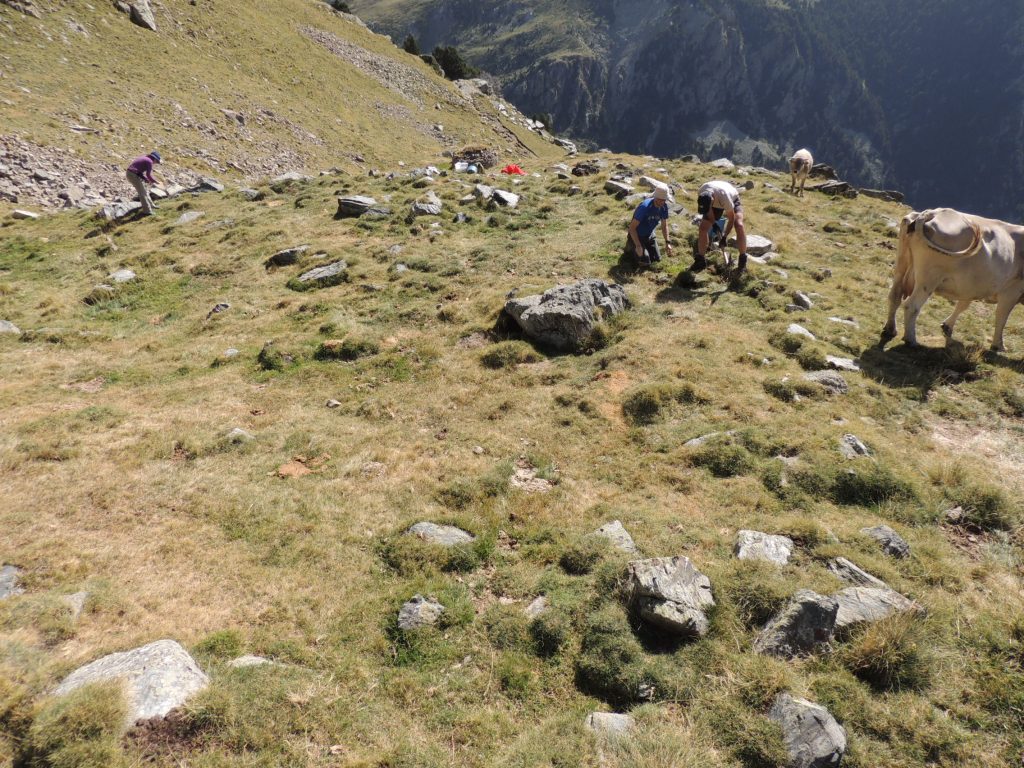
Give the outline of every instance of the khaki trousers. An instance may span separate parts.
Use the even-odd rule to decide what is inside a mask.
[[[153,206],[145,180],[131,171],[126,171],[126,177],[135,189],[137,193],[139,202],[141,203],[143,212],[148,213],[153,213]]]

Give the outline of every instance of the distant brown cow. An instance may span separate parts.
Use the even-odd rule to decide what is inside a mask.
[[[963,213],[947,208],[909,213],[900,224],[899,245],[889,297],[888,318],[882,333],[883,342],[896,336],[896,311],[902,301],[904,309],[904,339],[908,345],[916,345],[916,320],[925,302],[934,292],[956,302],[953,312],[941,323],[946,338],[951,340],[956,319],[974,300],[996,303],[995,329],[991,349],[1003,351],[1003,333],[1009,314],[1024,294],[1024,227]]]
[[[808,149],[801,149],[796,151],[789,161],[791,173],[791,193],[803,195],[805,181],[813,165],[813,158]],[[799,181],[799,192],[797,192],[797,184]]]

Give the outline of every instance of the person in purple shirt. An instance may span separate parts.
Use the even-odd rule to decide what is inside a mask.
[[[152,215],[155,207],[152,202],[147,185],[158,183],[153,175],[153,165],[161,163],[161,156],[156,150],[146,155],[135,159],[129,166],[126,172],[126,177],[135,189],[142,207],[142,215]]]

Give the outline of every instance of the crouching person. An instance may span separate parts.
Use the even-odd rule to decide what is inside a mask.
[[[669,215],[668,198],[668,188],[664,186],[656,186],[652,196],[642,202],[636,209],[629,225],[626,247],[626,253],[635,257],[639,266],[647,266],[661,260],[655,232],[659,224],[665,241],[666,255],[672,256],[672,248],[669,242],[667,220]]]
[[[720,236],[719,245],[724,248],[730,231],[735,227],[736,235],[736,244],[739,251],[739,256],[736,273],[742,273],[747,264],[746,235],[739,192],[733,185],[725,181],[717,180],[708,182],[701,186],[698,192],[698,214],[702,217],[699,224],[699,233],[696,258],[691,268],[695,273],[707,267],[706,254],[710,244],[710,233],[715,223],[724,215],[726,220],[725,228]]]
[[[126,173],[127,180],[131,183],[135,190],[142,208],[143,215],[151,215],[154,211],[154,205],[149,193],[148,185],[157,183],[153,175],[154,165],[161,163],[161,156],[156,150],[146,155],[135,159],[128,167]]]

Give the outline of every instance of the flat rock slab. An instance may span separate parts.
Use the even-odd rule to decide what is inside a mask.
[[[536,618],[546,610],[549,603],[546,596],[541,595],[537,597],[526,606],[523,610],[524,615],[530,619]]]
[[[497,205],[511,209],[516,208],[520,200],[520,196],[514,193],[499,189],[495,189],[490,199]]]
[[[634,192],[634,187],[627,183],[614,180],[607,180],[604,185],[604,190],[611,194],[626,196]]]
[[[856,360],[830,355],[826,355],[826,361],[831,369],[853,372],[857,372],[862,370]]]
[[[720,158],[707,163],[713,167],[723,169],[730,169],[735,168],[735,164],[730,160],[726,158]]]
[[[430,543],[448,547],[471,543],[477,538],[466,531],[452,525],[441,525],[426,521],[413,524],[405,534],[415,536]]]
[[[13,323],[6,320],[0,320],[0,334],[21,335],[21,330]]]
[[[223,192],[225,188],[223,184],[216,180],[210,177],[201,177],[200,182],[185,191],[193,193],[215,192],[219,193]]]
[[[188,211],[184,213],[176,220],[175,225],[178,226],[188,224],[195,221],[205,215],[205,212],[201,211]]]
[[[520,327],[526,335],[544,344],[559,350],[578,351],[585,347],[597,323],[623,311],[630,305],[622,286],[595,279],[588,279],[572,285],[557,286],[540,295],[509,299],[506,303],[504,310]]]
[[[108,655],[77,670],[67,677],[53,693],[58,696],[65,695],[87,684],[119,679],[124,682],[129,711],[124,725],[129,727],[138,720],[164,716],[187,701],[191,696],[207,687],[209,680],[192,658],[178,642],[169,639],[158,641],[129,651]]]
[[[135,280],[137,276],[135,272],[130,269],[124,268],[115,271],[108,276],[109,280],[116,284],[121,284],[130,282]]]
[[[840,557],[829,561],[826,566],[829,571],[846,583],[851,585],[883,589],[889,589],[888,584],[863,570],[847,559]]]
[[[762,256],[773,250],[774,246],[772,241],[764,237],[757,235],[747,235],[747,253],[751,256]]]
[[[904,558],[910,555],[910,546],[903,538],[890,527],[885,525],[874,526],[876,527],[863,528],[860,532],[869,536],[874,539],[879,543],[886,554],[896,558]]]
[[[585,718],[585,725],[588,729],[601,736],[615,738],[620,738],[625,736],[635,729],[635,719],[628,714],[593,712]]]
[[[17,209],[11,213],[12,218],[22,220],[36,220],[40,218],[39,214],[29,211]]]
[[[361,216],[373,207],[377,205],[377,201],[373,198],[368,196],[347,196],[337,198],[338,208],[336,215],[340,218],[357,217]]]
[[[275,192],[280,193],[284,191],[290,186],[294,184],[310,181],[311,177],[301,173],[292,171],[278,176],[272,179],[270,183],[271,189]]]
[[[19,578],[21,571],[13,565],[5,565],[0,570],[0,599],[22,594],[23,590],[18,585]]]
[[[260,656],[250,655],[244,655],[228,662],[227,666],[231,668],[248,668],[267,665],[280,666],[282,665]]]
[[[714,606],[710,581],[705,575],[698,571],[689,559],[683,556],[644,559],[629,563],[627,571],[627,592],[631,606],[641,619],[672,634],[687,637],[700,637],[706,634],[709,625],[704,609]]]
[[[812,382],[818,384],[828,393],[834,395],[847,394],[849,390],[848,384],[840,374],[834,371],[816,371],[805,373],[803,377],[806,381]]]
[[[839,768],[846,747],[846,735],[844,730],[824,707],[802,699],[795,698],[785,692],[777,696],[768,714],[768,718],[782,727],[784,742],[791,759],[786,768]]]
[[[697,448],[701,447],[712,440],[720,436],[729,436],[735,433],[735,430],[731,430],[727,431],[717,431],[687,440],[683,445],[684,448]]]
[[[136,25],[155,32],[157,28],[153,12],[149,4],[149,0],[134,0],[129,6],[130,20]]]
[[[434,625],[445,611],[444,606],[432,598],[427,598],[417,594],[400,609],[398,619],[398,628],[404,631],[412,631]]]
[[[619,520],[615,520],[602,526],[595,531],[593,535],[606,539],[616,548],[623,552],[634,553],[638,550],[631,536]]]
[[[344,280],[347,273],[347,263],[344,261],[337,261],[330,264],[314,268],[302,274],[296,279],[299,284],[317,284],[325,286],[333,285]]]
[[[133,201],[131,202],[122,202],[109,204],[102,207],[97,214],[98,217],[107,221],[113,221],[124,217],[133,212],[141,209],[141,204]]]
[[[804,310],[810,310],[814,306],[813,302],[808,295],[800,291],[797,291],[792,294],[793,303]]]
[[[784,609],[768,623],[754,642],[755,652],[786,658],[791,658],[812,653],[820,646],[830,642],[834,633],[838,604],[835,599],[821,595],[810,590],[799,590]]]
[[[876,622],[895,614],[921,611],[920,606],[900,593],[888,588],[862,587],[850,587],[833,595],[839,606],[835,623],[836,630],[843,630],[860,624]]]
[[[740,530],[737,535],[737,539],[734,549],[734,553],[739,560],[762,560],[781,565],[787,564],[794,548],[794,542],[786,536],[768,534],[751,530]]]
[[[288,266],[296,264],[305,253],[309,251],[310,247],[307,243],[276,252],[267,259],[264,263],[265,268]]]

